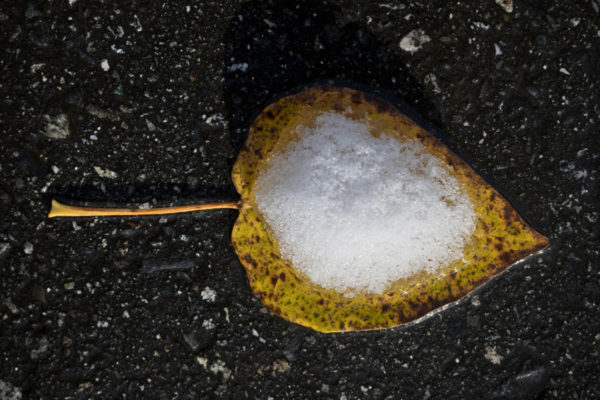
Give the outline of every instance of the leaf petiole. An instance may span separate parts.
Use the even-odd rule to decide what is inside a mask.
[[[171,214],[218,209],[235,209],[239,210],[241,207],[241,202],[226,202],[188,205],[181,206],[141,209],[98,208],[74,206],[64,204],[52,199],[51,208],[47,218],[62,217],[84,217],[107,216],[127,216],[154,215]]]

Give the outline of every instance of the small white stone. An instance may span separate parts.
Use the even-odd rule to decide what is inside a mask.
[[[494,44],[495,50],[495,55],[498,56],[503,54],[503,53],[500,48],[498,44]]]
[[[25,254],[29,254],[28,255],[33,253],[34,247],[30,242],[25,242],[23,250]]]
[[[50,117],[49,115],[43,115],[47,122],[46,131],[45,129],[44,134],[48,137],[56,139],[64,139],[68,137],[70,133],[69,124],[68,119],[66,114],[60,114],[54,117]]]
[[[423,30],[419,29],[415,29],[410,32],[401,39],[400,44],[401,49],[408,52],[412,54],[421,49],[424,44],[431,41],[431,39]]]
[[[246,72],[248,65],[247,63],[236,63],[238,64],[234,64],[228,67],[228,71],[231,72],[239,71],[244,72]]]
[[[502,356],[498,354],[494,348],[490,346],[486,346],[486,352],[484,356],[484,358],[491,362],[492,364],[496,365],[500,365],[501,361],[504,360]]]
[[[482,22],[477,22],[479,21],[475,22],[474,21],[473,25],[476,29],[477,28],[484,30],[488,30],[490,26]]]
[[[212,364],[210,368],[210,370],[213,374],[217,374],[221,372],[223,376],[223,379],[226,380],[231,376],[231,371],[222,360],[218,360]]]
[[[30,68],[32,73],[34,73],[41,69],[45,66],[45,63],[40,63],[36,64],[32,64]]]
[[[205,369],[206,367],[207,369],[208,361],[205,357],[197,356],[196,359],[197,363],[204,367]]]
[[[215,302],[217,293],[216,292],[216,291],[211,288],[207,286],[201,291],[201,295],[202,299],[210,303]]]
[[[97,174],[101,177],[106,178],[113,179],[117,178],[117,173],[111,170],[102,168],[98,166],[94,166],[94,169]]]
[[[110,324],[106,321],[98,321],[97,323],[97,327],[100,328],[107,328],[109,325]]]
[[[566,75],[570,75],[570,73],[567,69],[563,68],[561,68],[560,67],[559,72],[564,74]]]
[[[104,71],[108,71],[110,70],[110,66],[107,59],[103,59],[101,62],[101,67]]]
[[[213,320],[211,319],[207,319],[202,322],[202,327],[207,330],[211,330],[215,328],[216,326],[213,322]]]
[[[500,5],[507,13],[511,13],[513,10],[513,0],[495,0],[496,4]]]

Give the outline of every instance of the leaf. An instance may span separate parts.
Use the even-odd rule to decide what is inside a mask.
[[[441,307],[459,300],[518,261],[547,247],[549,243],[548,239],[531,228],[502,196],[441,142],[385,101],[356,90],[326,86],[318,86],[281,99],[267,107],[256,119],[250,129],[248,139],[233,168],[232,179],[241,197],[240,213],[232,232],[233,245],[246,271],[252,289],[273,313],[285,319],[322,332],[355,331],[387,328],[414,321]],[[425,272],[394,282],[384,294],[360,294],[352,298],[315,284],[281,257],[277,241],[258,210],[253,192],[254,183],[271,155],[283,150],[286,144],[297,135],[295,128],[299,125],[307,125],[324,111],[336,111],[354,119],[369,117],[371,124],[381,131],[390,132],[400,140],[418,140],[433,155],[442,161],[451,173],[465,188],[477,212],[477,224],[470,243],[465,248],[463,258],[444,267],[441,273],[429,274]]]

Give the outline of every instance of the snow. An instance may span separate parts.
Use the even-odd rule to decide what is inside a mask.
[[[282,257],[318,285],[354,295],[361,291],[381,293],[392,282],[422,271],[433,272],[462,257],[463,246],[471,239],[476,219],[472,203],[461,185],[448,171],[439,159],[432,155],[417,141],[408,140],[403,142],[386,134],[373,135],[368,121],[356,121],[338,113],[323,113],[317,117],[314,127],[297,126],[298,139],[287,144],[283,151],[273,154],[257,179],[254,190],[257,206],[278,242]]]

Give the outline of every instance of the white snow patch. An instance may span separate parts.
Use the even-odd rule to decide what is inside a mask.
[[[254,185],[257,206],[277,240],[282,256],[317,284],[353,295],[362,290],[380,293],[392,282],[422,271],[433,272],[462,256],[463,249],[475,227],[476,218],[471,201],[459,182],[448,172],[440,160],[432,155],[417,141],[400,141],[382,132],[375,138],[368,120],[355,121],[343,115],[331,112],[318,115],[314,127],[297,126],[298,139],[287,144],[283,151],[272,155]]]
[[[413,53],[421,49],[424,44],[431,41],[431,39],[423,30],[419,29],[415,29],[410,32],[401,39],[400,44],[401,49],[408,52]]]

